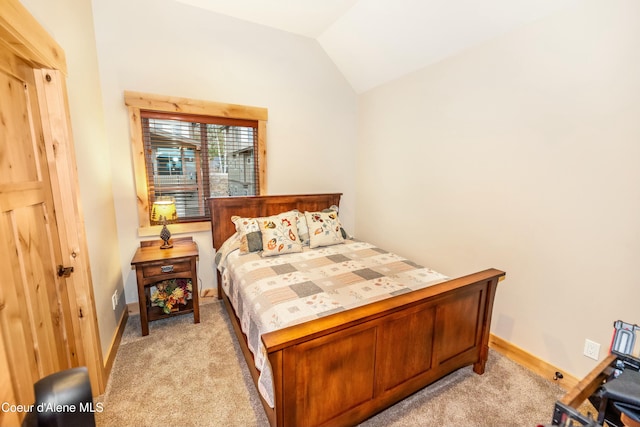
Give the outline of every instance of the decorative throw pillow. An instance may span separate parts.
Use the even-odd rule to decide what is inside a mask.
[[[340,221],[339,221],[337,212],[333,210],[326,210],[328,211],[316,212],[305,212],[305,216],[307,221],[307,225],[309,229],[310,248],[333,245],[345,242],[342,234]]]
[[[352,239],[353,237],[348,234],[342,225],[338,217],[338,221],[340,225],[341,234],[344,239]],[[328,208],[323,210],[322,212],[327,212],[334,211],[338,214],[339,210],[338,206],[334,205],[333,205]]]
[[[298,210],[294,210],[297,216],[297,225],[298,233],[302,246],[309,246],[309,230],[307,224],[306,218],[304,213],[299,212]]]
[[[256,218],[245,218],[237,216],[232,216],[232,221],[235,225],[237,231],[240,236],[240,254],[244,254],[261,251],[262,249],[262,238],[258,222]]]
[[[286,213],[274,216],[259,218],[257,220],[262,237],[262,247],[263,249],[262,256],[270,256],[303,251],[298,233],[297,226],[297,215],[294,211]]]

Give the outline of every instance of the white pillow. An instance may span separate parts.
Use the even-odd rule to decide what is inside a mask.
[[[262,250],[262,238],[258,223],[256,218],[245,218],[238,216],[232,216],[231,220],[235,224],[237,232],[240,237],[240,245],[239,249],[241,254],[246,254],[254,252],[258,252]]]
[[[310,248],[314,248],[324,246],[328,246],[343,243],[344,240],[341,229],[341,224],[336,211],[328,210],[330,211],[314,212],[305,212],[305,216],[307,221],[307,225],[309,230]]]
[[[309,232],[306,220],[305,214],[300,212],[297,209],[293,211],[297,213],[297,223],[298,233],[301,242],[303,246],[309,246]]]

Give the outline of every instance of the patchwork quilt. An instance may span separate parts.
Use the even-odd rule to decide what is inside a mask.
[[[341,244],[311,249],[307,246],[301,252],[263,258],[259,253],[240,254],[235,234],[221,248],[216,256],[218,267],[222,274],[222,287],[232,303],[248,341],[248,346],[254,355],[255,365],[260,372],[258,388],[263,397],[270,406],[274,406],[272,373],[261,338],[262,334],[429,286],[448,280],[446,276],[418,265],[404,258],[361,241],[347,240]]]

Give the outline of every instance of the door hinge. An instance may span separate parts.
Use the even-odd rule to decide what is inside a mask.
[[[63,267],[62,265],[58,265],[58,268],[57,273],[58,277],[69,277],[74,270],[74,267]]]

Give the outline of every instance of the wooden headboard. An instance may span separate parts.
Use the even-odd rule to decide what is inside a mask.
[[[276,195],[209,198],[208,202],[211,215],[213,247],[218,249],[236,230],[230,218],[235,215],[245,217],[260,217],[274,215],[297,208],[300,212],[311,211],[318,211],[334,205],[338,206],[342,193],[328,193],[326,194],[292,195]]]

